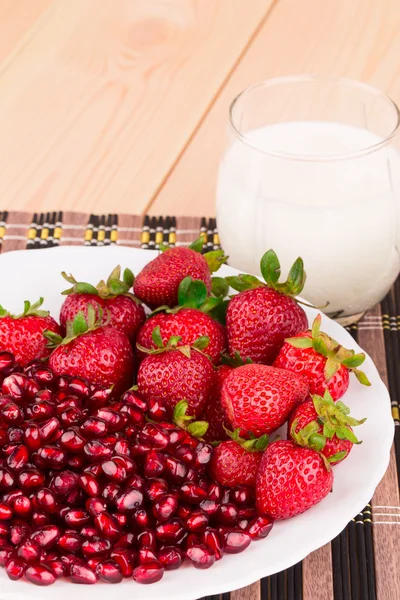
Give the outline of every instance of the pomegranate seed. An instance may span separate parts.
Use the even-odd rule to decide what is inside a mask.
[[[12,474],[5,468],[0,468],[0,490],[9,490],[14,487],[15,481],[15,480]]]
[[[135,555],[131,550],[127,549],[119,549],[111,552],[110,555],[110,559],[115,561],[119,566],[121,570],[123,577],[127,578],[132,576],[135,562]]]
[[[143,495],[141,491],[134,488],[130,488],[116,498],[116,506],[118,511],[125,512],[130,512],[135,510],[139,508],[143,505]]]
[[[80,535],[85,538],[89,539],[90,538],[97,537],[98,535],[98,533],[96,529],[92,527],[84,526],[80,531]]]
[[[32,371],[32,375],[36,382],[43,386],[48,387],[52,387],[55,381],[55,376],[53,372],[49,369],[45,367],[35,367]]]
[[[107,423],[103,420],[96,417],[90,417],[81,424],[80,429],[81,433],[88,439],[104,437],[108,434],[108,430]]]
[[[219,507],[216,515],[219,522],[224,525],[231,525],[235,524],[238,517],[238,511],[235,505],[231,503],[227,503],[229,504],[224,504]]]
[[[22,490],[26,492],[32,492],[37,488],[43,485],[45,479],[44,474],[35,468],[31,468],[23,470],[19,473],[18,478],[19,484]]]
[[[2,385],[2,393],[8,395],[12,396],[14,399],[19,400],[23,398],[27,385],[28,380],[27,376],[21,373],[14,373],[4,378]]]
[[[139,546],[142,547],[147,547],[155,550],[156,548],[156,538],[155,534],[152,530],[148,529],[146,529],[139,533],[137,537],[137,541]]]
[[[239,553],[245,550],[249,545],[251,541],[251,538],[249,534],[243,531],[229,531],[224,533],[224,548],[225,552],[230,553]]]
[[[96,573],[100,580],[109,583],[119,583],[122,581],[123,577],[120,567],[116,561],[110,559],[102,562],[97,565],[96,569]]]
[[[155,532],[158,540],[166,544],[174,544],[178,542],[183,537],[185,533],[182,522],[179,518],[173,518],[166,522],[161,524],[157,525]]]
[[[51,479],[49,487],[57,496],[63,498],[68,496],[71,492],[75,491],[78,485],[78,475],[70,470],[65,470],[58,473]]]
[[[231,491],[230,496],[231,501],[240,507],[244,506],[248,506],[254,503],[254,491],[251,487],[247,486],[238,486]]]
[[[195,457],[196,456],[194,450],[190,446],[186,444],[181,444],[183,445],[179,446],[175,452],[175,458],[179,460],[188,465],[192,465],[194,463]]]
[[[112,457],[112,460],[117,464],[124,468],[128,477],[136,471],[136,464],[132,459],[127,456],[124,456],[116,455]]]
[[[161,564],[165,570],[173,570],[178,569],[181,565],[183,561],[181,552],[177,548],[173,546],[165,546],[159,550],[158,555],[158,559]]]
[[[52,404],[54,404],[54,399],[51,391],[49,390],[39,390],[35,395],[35,402],[42,401],[44,400],[51,403]]]
[[[78,509],[71,509],[65,514],[64,518],[68,526],[74,529],[80,528],[90,522],[90,517],[89,513],[84,510]]]
[[[48,549],[52,547],[57,541],[59,537],[60,533],[58,528],[54,525],[47,525],[40,528],[31,534],[31,539],[37,543],[41,548]]]
[[[86,463],[86,458],[82,455],[71,455],[73,456],[68,456],[67,465],[71,468],[73,468],[80,471],[84,466]]]
[[[200,507],[204,513],[205,513],[209,516],[216,514],[218,510],[220,505],[215,501],[207,498],[200,503]]]
[[[35,499],[37,508],[45,512],[52,514],[56,513],[59,507],[55,496],[51,490],[47,488],[43,488],[37,492]]]
[[[120,527],[115,519],[105,511],[94,518],[94,525],[98,530],[100,534],[107,538],[112,539],[116,539],[120,537],[121,533]]]
[[[254,539],[259,539],[267,537],[271,530],[273,525],[273,520],[266,516],[260,516],[251,521],[248,530],[249,535]]]
[[[211,483],[211,484],[208,489],[208,498],[213,501],[220,502],[222,499],[223,494],[223,490],[220,484],[215,482],[216,483]]]
[[[189,531],[197,532],[202,531],[207,527],[208,523],[208,517],[201,511],[194,511],[187,519],[185,523],[186,527]]]
[[[111,542],[107,539],[96,538],[98,539],[89,539],[82,543],[82,552],[85,558],[90,558],[102,556],[108,554],[111,548]]]
[[[122,403],[131,405],[135,407],[142,412],[146,412],[148,407],[147,402],[141,397],[139,393],[133,390],[128,390],[122,395],[121,400]]]
[[[132,487],[137,489],[143,492],[145,489],[146,483],[143,477],[142,477],[136,473],[135,473],[131,475],[130,476],[126,482],[126,487],[128,488]]]
[[[108,483],[103,489],[102,496],[108,503],[113,504],[121,493],[121,489],[117,484],[113,483]]]
[[[122,535],[119,539],[114,545],[114,549],[121,548],[130,548],[134,546],[136,541],[136,536],[131,532]],[[116,517],[117,519],[117,515],[115,515]]]
[[[147,496],[151,502],[154,502],[156,499],[165,494],[169,491],[167,482],[163,479],[159,478],[154,478],[148,482],[146,489]]]
[[[71,427],[65,431],[62,435],[60,439],[60,444],[63,449],[69,452],[74,453],[78,453],[82,451],[86,443],[86,439],[81,436],[76,428]]]
[[[141,457],[145,457],[150,450],[151,450],[151,446],[149,444],[139,443],[141,442],[137,442],[133,445],[132,450],[132,454],[135,456]]]
[[[23,561],[14,558],[10,558],[6,563],[5,569],[8,576],[11,580],[17,580],[23,577],[26,569],[26,566]]]
[[[22,490],[18,489],[14,489],[14,490],[8,492],[2,495],[3,502],[11,506],[16,498],[23,495],[23,494]]]
[[[59,549],[66,552],[70,553],[75,554],[80,551],[82,544],[82,540],[79,534],[71,532],[69,533],[65,533],[59,537],[57,544]]]
[[[40,400],[26,409],[26,412],[29,417],[30,418],[38,422],[44,421],[49,418],[55,415],[56,409],[55,411],[55,406],[53,403],[46,400]]]
[[[195,469],[191,467],[189,467],[186,474],[186,481],[195,482],[197,482],[198,478],[198,477],[197,473]]]
[[[223,543],[221,537],[217,531],[217,530],[211,528],[207,528],[203,534],[203,542],[212,549],[215,555],[216,560],[221,559],[223,554]]]
[[[18,496],[14,501],[13,506],[16,517],[26,519],[29,517],[32,511],[32,503],[30,499],[26,496]]]
[[[137,582],[143,584],[147,584],[154,583],[162,579],[164,573],[164,569],[159,561],[152,561],[141,565],[135,568],[133,572],[133,579]]]
[[[140,528],[146,528],[150,526],[151,524],[151,519],[147,511],[143,509],[139,509],[141,510],[136,511],[133,516],[132,519],[132,524],[136,525]]]
[[[45,566],[49,568],[56,578],[64,577],[65,573],[65,567],[61,559],[62,558],[55,558],[50,560],[48,558],[45,562]]]
[[[8,430],[2,429],[0,429],[0,447],[2,447],[10,441],[8,433]],[[12,429],[17,429],[15,428],[14,428]]]
[[[249,519],[243,518],[239,518],[236,524],[236,525],[239,529],[246,530],[247,530],[250,524],[250,523]]]
[[[19,443],[23,442],[24,435],[24,431],[22,428],[16,427],[9,427],[7,431],[8,432],[4,432],[7,436],[9,444],[10,443]]]
[[[60,428],[60,424],[59,420],[55,417],[51,417],[51,418],[47,420],[40,425],[40,434],[42,442],[46,443],[50,442],[54,439]]]
[[[187,436],[186,432],[182,429],[178,427],[169,429],[168,433],[169,439],[169,448],[175,452],[178,446],[185,445],[186,440]]]
[[[134,426],[141,428],[145,425],[146,421],[145,414],[144,416],[143,412],[132,406],[128,405],[124,405],[120,410],[120,413],[127,422]]]
[[[6,371],[14,365],[15,361],[14,355],[11,353],[7,351],[4,351],[0,352],[0,371],[2,372]]]
[[[169,436],[167,432],[159,425],[152,423],[147,423],[143,428],[140,434],[140,440],[151,445],[154,449],[163,449],[167,447],[169,443]]]
[[[12,558],[14,551],[11,547],[4,547],[0,549],[0,567],[4,567],[8,561]]]
[[[165,461],[165,466],[166,476],[171,479],[173,483],[180,483],[186,480],[186,477],[188,469],[186,465],[182,462],[178,461],[175,457],[167,457]]]
[[[57,447],[48,445],[50,446],[45,446],[39,449],[37,453],[40,458],[44,461],[46,467],[53,468],[60,468],[65,465],[66,460],[66,456],[64,452]]]
[[[100,463],[96,463],[86,466],[83,470],[83,472],[87,473],[91,473],[93,475],[98,478],[101,477],[102,473],[101,465]]]
[[[59,413],[57,410],[61,422],[64,427],[68,427],[81,424],[84,418],[83,412],[77,407],[72,406],[67,408],[63,412]]]
[[[2,447],[2,451],[5,457],[7,457],[11,455],[14,450],[18,447],[18,444],[6,444]],[[5,460],[1,458],[2,466],[4,466],[7,464]]]
[[[99,496],[101,492],[101,488],[99,483],[95,476],[89,473],[84,473],[79,476],[79,484],[87,496],[94,497]]]
[[[239,509],[238,514],[239,518],[245,518],[251,520],[257,517],[257,512],[255,508],[256,507],[245,507],[247,508],[243,508]]]
[[[9,403],[2,407],[0,411],[0,418],[6,423],[10,425],[17,425],[23,423],[24,417],[22,409],[18,405],[13,402],[9,402]]]
[[[25,430],[24,435],[24,439],[25,443],[30,449],[34,451],[39,449],[41,445],[41,441],[40,432],[39,428],[35,425],[31,424]]]
[[[100,563],[102,559],[100,558],[88,558],[90,559],[86,560],[86,564],[91,570],[95,571],[97,567]]]
[[[57,386],[59,390],[67,391],[69,387],[69,379],[67,376],[63,375],[58,378]]]
[[[165,466],[165,458],[160,452],[155,450],[151,450],[147,455],[145,460],[144,469],[144,475],[149,478],[157,477],[163,473]]]
[[[186,553],[188,557],[191,561],[195,568],[200,569],[207,569],[214,564],[216,559],[213,551],[208,545],[200,544],[202,545],[192,546],[188,549]]]
[[[181,486],[180,491],[180,495],[183,500],[192,504],[198,504],[202,501],[207,498],[207,492],[203,489],[194,483],[190,482],[187,482]]]
[[[129,457],[131,456],[130,444],[125,440],[118,440],[115,445],[114,448],[114,452],[118,455]]]
[[[88,511],[92,516],[96,516],[102,512],[105,512],[107,509],[107,505],[105,501],[100,498],[89,498],[86,502],[85,506]]]
[[[178,507],[177,511],[177,515],[181,520],[186,521],[187,518],[191,515],[192,511],[192,507],[182,504],[181,503]]]
[[[195,459],[194,466],[199,469],[206,466],[210,462],[212,455],[213,450],[210,445],[202,442],[200,442],[197,446],[195,450],[196,455]]]
[[[6,522],[0,522],[0,537],[6,537],[9,535],[10,529],[10,525]]]
[[[117,463],[115,460],[109,460],[102,463],[101,467],[104,475],[110,480],[118,482],[122,482],[126,480],[127,474],[125,468]]]
[[[100,408],[95,412],[94,416],[106,422],[108,430],[111,433],[119,431],[124,427],[125,421],[122,415],[115,411],[110,408]]]
[[[17,556],[23,561],[28,564],[37,562],[40,557],[40,547],[35,541],[30,539],[25,539],[19,546],[17,550]]]
[[[143,547],[139,549],[138,556],[138,560],[139,564],[142,564],[150,562],[157,560],[157,556],[155,552],[152,548],[147,547]]]
[[[178,501],[176,496],[169,494],[167,494],[162,496],[156,500],[153,506],[153,513],[155,517],[158,521],[166,521],[172,517],[175,513],[178,507]]]
[[[92,409],[100,408],[107,405],[109,401],[112,396],[112,389],[108,388],[97,388],[92,391],[90,397],[85,403]]]
[[[84,447],[84,452],[87,458],[92,462],[101,462],[111,457],[113,452],[112,453],[112,449],[107,446],[99,440],[93,440],[86,443]]]
[[[89,385],[87,381],[81,378],[77,377],[73,377],[70,381],[68,387],[68,391],[75,395],[79,397],[85,398],[89,397],[90,393],[90,389]]]
[[[14,512],[11,506],[4,502],[0,502],[0,521],[6,521],[10,520],[13,516]]]
[[[19,546],[27,537],[30,533],[30,529],[28,525],[22,522],[18,522],[13,524],[10,529],[10,541],[13,546]]]
[[[97,579],[97,575],[90,569],[83,565],[78,563],[72,563],[69,570],[70,576],[71,581],[74,583],[91,585],[96,583]]]

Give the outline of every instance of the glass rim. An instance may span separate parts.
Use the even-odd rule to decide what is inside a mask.
[[[284,76],[267,79],[250,85],[243,89],[232,101],[229,108],[229,123],[238,139],[247,146],[265,155],[283,159],[310,162],[327,162],[344,160],[361,157],[376,151],[389,144],[399,130],[400,124],[400,111],[395,101],[388,95],[371,85],[366,83],[352,78],[305,74],[305,75]],[[246,134],[241,133],[235,123],[233,112],[238,102],[247,94],[261,88],[272,87],[276,85],[291,83],[314,82],[312,81],[329,82],[340,84],[344,84],[350,87],[358,88],[380,97],[391,105],[395,112],[395,124],[391,132],[380,141],[376,143],[356,151],[342,154],[324,155],[305,155],[294,153],[280,151],[266,150],[251,142]]]

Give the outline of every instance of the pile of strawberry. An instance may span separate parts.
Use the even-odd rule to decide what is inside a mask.
[[[223,278],[212,275],[226,259],[220,249],[203,255],[201,239],[188,248],[166,248],[136,276],[118,267],[95,287],[62,273],[72,287],[66,290],[58,324],[38,303],[25,302],[23,314],[14,316],[0,306],[0,563],[11,579],[25,579],[38,585],[48,585],[63,576],[76,583],[117,582],[128,576],[141,583],[159,582],[165,571],[178,568],[186,558],[197,568],[208,568],[225,553],[241,552],[254,540],[268,536],[274,520],[294,517],[321,501],[333,489],[333,466],[346,458],[357,440],[352,427],[360,425],[340,399],[348,388],[351,371],[364,386],[370,383],[359,367],[366,356],[344,348],[322,331],[320,314],[309,329],[306,314],[295,298],[304,286],[305,274],[301,258],[295,262],[285,283],[280,282],[280,264],[271,249],[260,260],[265,283],[250,275]],[[287,439],[269,440],[269,436],[287,422]],[[230,287],[239,293],[229,297]]]

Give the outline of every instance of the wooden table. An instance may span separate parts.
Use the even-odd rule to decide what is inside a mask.
[[[224,147],[227,112],[230,101],[248,83],[279,75],[311,72],[354,77],[372,83],[400,102],[400,3],[394,0],[0,0],[0,184],[1,208],[38,211],[61,210],[214,216],[214,192],[218,163]]]

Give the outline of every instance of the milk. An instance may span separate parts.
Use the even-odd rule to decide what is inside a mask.
[[[225,154],[220,167],[217,191],[217,219],[222,244],[229,257],[229,264],[243,271],[258,274],[260,256],[271,247],[278,253],[284,277],[297,256],[304,258],[307,280],[302,296],[317,307],[329,302],[327,314],[344,316],[362,313],[380,300],[390,288],[400,269],[399,247],[400,177],[400,155],[393,147],[385,146],[365,155],[341,159],[341,155],[360,152],[383,141],[377,135],[365,129],[334,122],[287,122],[268,126],[246,133],[246,142],[236,139]],[[307,160],[290,159],[272,155],[268,151],[300,155]],[[326,160],[312,161],[316,155]]]

